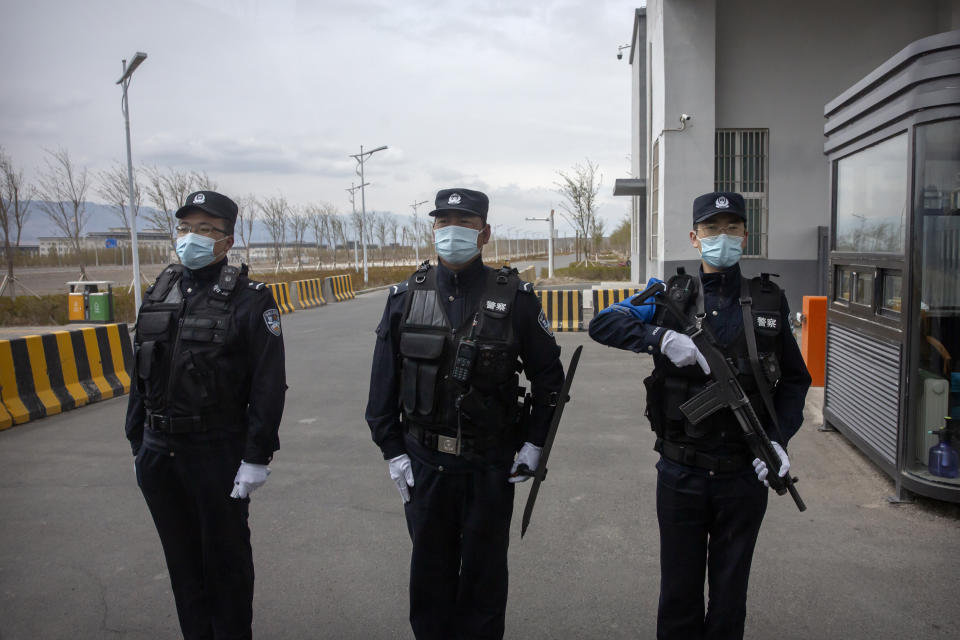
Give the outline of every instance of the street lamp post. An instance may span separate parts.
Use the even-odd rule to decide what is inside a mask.
[[[128,66],[126,59],[122,60],[123,70],[122,77],[115,83],[121,85],[123,91],[122,98],[122,109],[125,121],[128,180],[128,198],[130,213],[133,277],[133,284],[135,300],[135,316],[139,313],[141,302],[140,279],[140,268],[138,246],[138,237],[136,215],[132,162],[128,96],[128,87],[133,73],[140,64],[147,58],[147,53],[137,52]]]
[[[361,181],[362,218],[363,222],[361,229],[365,229],[367,224],[365,208],[365,187],[368,183],[365,182],[364,171],[364,166],[365,160],[375,153],[382,150],[386,150],[388,147],[384,145],[369,151],[364,151],[361,144],[359,154],[351,154],[351,157],[357,160],[359,167],[357,172],[360,177]],[[368,267],[365,234],[362,230],[361,241],[363,245],[363,252],[364,284],[368,283]]]
[[[414,231],[414,241],[416,257],[416,264],[420,264],[419,257],[419,231],[417,213],[417,208],[421,205],[426,203],[429,201],[424,201],[416,202],[416,201],[410,205],[413,209]]]
[[[354,217],[356,213],[355,204],[355,191],[361,187],[354,186],[351,182],[351,187],[346,189],[350,194],[350,199]],[[354,260],[355,264],[354,266],[355,272],[359,270],[358,245],[357,239],[355,237],[354,244]],[[362,241],[362,230],[366,220],[361,220],[361,224],[359,227],[358,232],[360,232]]]
[[[554,210],[551,209],[549,216],[545,218],[528,217],[526,220],[548,221],[549,225],[548,258],[548,278],[554,278]]]

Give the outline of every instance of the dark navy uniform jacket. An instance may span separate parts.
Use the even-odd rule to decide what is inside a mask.
[[[774,404],[779,424],[779,432],[768,426],[769,437],[785,446],[802,424],[805,399],[811,380],[796,341],[789,330],[789,308],[785,296],[781,295],[781,331],[779,337],[782,348],[780,365],[782,376],[774,392]],[[589,327],[589,335],[596,341],[609,346],[653,355],[658,360],[661,356],[659,345],[665,329],[642,321],[636,307],[625,301],[607,308],[592,320]],[[719,342],[724,346],[730,345],[743,329],[742,311],[739,302],[741,287],[741,274],[739,263],[721,272],[704,274],[701,266],[700,276],[704,292],[704,308],[708,324]]]
[[[400,384],[399,327],[405,308],[407,285],[406,281],[391,288],[382,318],[376,330],[377,338],[372,365],[368,403],[365,416],[372,433],[372,437],[387,460],[407,452],[428,464],[456,467],[460,461],[448,454],[427,450],[411,437],[405,437],[400,418],[399,388]],[[535,401],[526,439],[539,447],[544,444],[553,408],[545,405],[551,393],[559,392],[563,381],[563,369],[559,359],[560,349],[542,314],[540,303],[529,283],[525,283],[517,293],[511,317],[526,378],[530,381],[531,391]],[[485,267],[479,257],[461,270],[455,272],[441,264],[436,267],[439,296],[452,327],[460,327],[467,315],[479,309],[490,267]]]
[[[232,297],[233,313],[238,333],[238,348],[246,353],[244,387],[240,396],[248,399],[246,409],[247,425],[243,455],[244,462],[266,465],[279,447],[278,431],[283,409],[286,388],[284,346],[282,336],[270,331],[265,318],[265,311],[278,309],[272,293],[263,283],[251,282],[246,286],[237,289]],[[206,432],[172,434],[144,429],[146,410],[135,380],[131,387],[126,423],[126,434],[135,455],[142,443],[165,449],[202,447],[205,442],[237,437],[237,433],[214,429]],[[197,270],[184,269],[179,286],[184,298],[206,294],[218,280],[224,260]]]

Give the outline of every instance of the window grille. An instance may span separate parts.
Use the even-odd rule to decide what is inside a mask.
[[[751,257],[767,257],[767,247],[769,191],[768,163],[769,129],[717,129],[715,141],[715,190],[738,192],[744,197],[747,216],[747,228],[749,235],[743,256]]]

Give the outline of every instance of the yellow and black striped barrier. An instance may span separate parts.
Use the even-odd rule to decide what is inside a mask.
[[[328,291],[332,299],[338,302],[356,298],[352,282],[352,276],[348,274],[331,276],[324,279],[324,286]]]
[[[326,301],[322,293],[322,284],[321,279],[317,278],[294,281],[296,286],[298,301],[301,309],[305,309],[318,306],[325,305]]]
[[[125,324],[111,324],[70,331],[60,331],[10,340],[0,340],[0,429],[127,393],[130,389],[133,360],[130,336]]]
[[[595,316],[608,306],[627,299],[639,292],[639,289],[593,289],[592,294],[593,312]]]
[[[544,312],[551,325],[551,329],[555,331],[583,331],[583,305],[582,294],[580,290],[536,290],[535,292],[540,300]]]
[[[284,282],[280,283],[266,283],[270,289],[277,304],[280,314],[291,313],[295,311],[291,300],[289,282]]]

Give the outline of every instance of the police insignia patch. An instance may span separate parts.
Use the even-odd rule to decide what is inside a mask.
[[[278,309],[269,309],[263,313],[263,317],[268,330],[276,336],[280,336],[281,332],[280,315]]]
[[[543,329],[549,336],[554,337],[554,335],[550,327],[550,323],[545,314],[541,309],[538,318],[538,322]]]

